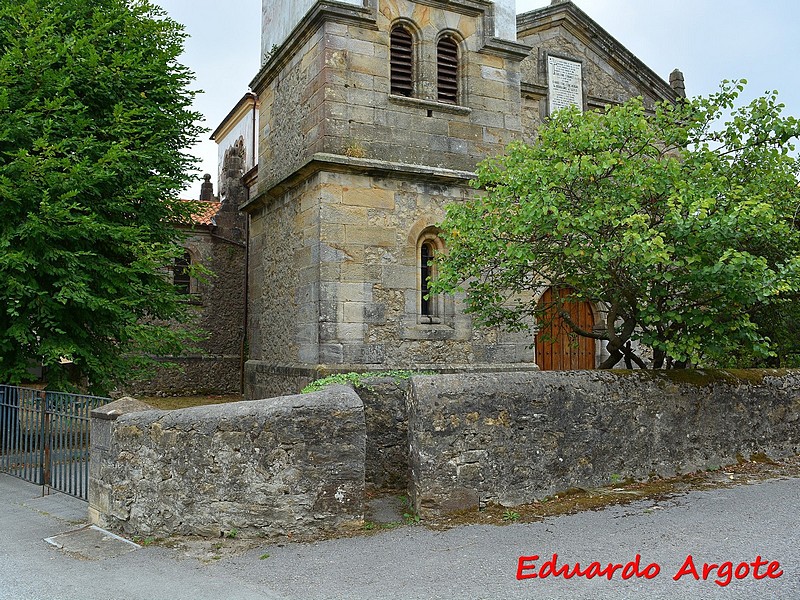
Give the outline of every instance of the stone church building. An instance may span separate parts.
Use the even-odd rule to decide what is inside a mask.
[[[311,379],[333,372],[410,368],[446,371],[536,369],[538,360],[544,368],[594,368],[604,352],[599,342],[579,351],[565,343],[555,350],[535,345],[534,334],[475,328],[463,311],[460,297],[427,295],[426,280],[435,276],[435,256],[444,250],[437,228],[447,205],[480,194],[468,185],[477,162],[502,152],[512,139],[533,140],[538,124],[557,108],[574,104],[591,111],[641,95],[646,105],[683,96],[682,75],[674,72],[672,86],[649,69],[572,2],[555,0],[549,6],[516,16],[514,0],[263,0],[262,65],[247,94],[215,133],[222,162],[234,149],[245,164],[237,176],[234,195],[248,222],[245,393],[249,399],[296,391]],[[580,307],[591,327],[597,307]]]

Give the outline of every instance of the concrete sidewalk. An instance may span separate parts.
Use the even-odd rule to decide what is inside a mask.
[[[308,544],[261,542],[235,555],[218,549],[223,542],[205,541],[206,555],[176,539],[176,548],[149,546],[105,559],[85,560],[42,541],[85,524],[86,503],[58,494],[42,497],[40,488],[0,473],[0,599],[27,600],[183,600],[242,600],[257,599],[308,600],[561,599],[717,599],[800,598],[800,521],[800,479],[792,478],[686,494],[658,502],[651,499],[601,511],[547,519],[540,523],[499,526],[466,526],[439,533],[420,526],[402,527],[367,536]],[[613,578],[559,577],[516,579],[520,556],[540,556],[523,563],[523,567],[539,566],[557,552],[559,564],[626,563],[641,555],[641,569],[651,562],[661,570],[655,578],[635,577],[623,581],[618,570]],[[690,575],[673,579],[690,554],[702,577],[702,563],[753,562],[759,554],[766,561],[780,561],[781,577],[753,579],[751,565],[745,578],[732,580],[723,588],[712,581],[721,575],[715,570],[706,581],[697,581]],[[523,575],[537,572],[535,568],[526,568]],[[233,540],[235,546],[246,548],[245,543]]]

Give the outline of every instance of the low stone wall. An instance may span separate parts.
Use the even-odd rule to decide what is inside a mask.
[[[530,502],[575,487],[588,488],[607,484],[614,478],[665,476],[735,463],[739,457],[762,453],[775,457],[800,453],[800,372],[756,371],[584,371],[449,375],[412,378],[408,402],[411,475],[410,492],[417,509],[422,515],[477,508],[485,502],[511,506]]]
[[[92,440],[89,489],[90,513],[93,523],[130,535],[195,535],[216,537],[235,531],[238,536],[290,535],[301,538],[359,523],[363,519],[365,436],[363,403],[349,387],[335,386],[313,394],[168,411],[146,410],[147,406],[130,398],[114,402],[92,413]]]

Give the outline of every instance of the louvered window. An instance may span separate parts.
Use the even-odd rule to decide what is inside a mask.
[[[445,36],[440,39],[437,49],[437,75],[438,101],[453,104],[458,104],[458,46],[456,42],[453,38]]]
[[[391,53],[390,57],[391,79],[391,93],[409,97],[413,95],[413,38],[411,34],[405,27],[397,26],[391,31]]]

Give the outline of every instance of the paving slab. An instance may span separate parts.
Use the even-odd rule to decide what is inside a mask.
[[[81,528],[46,538],[44,541],[59,549],[80,558],[87,560],[102,560],[117,557],[141,549],[140,545],[119,536],[94,525],[87,525]]]

